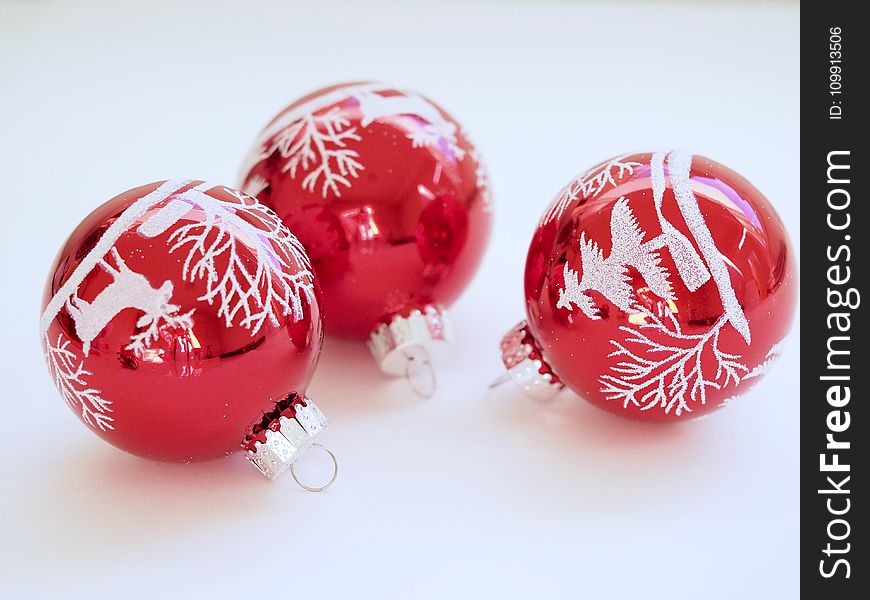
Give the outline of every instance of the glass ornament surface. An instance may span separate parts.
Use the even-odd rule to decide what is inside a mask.
[[[438,313],[437,322],[443,321],[443,310],[454,302],[469,283],[481,262],[490,232],[491,206],[488,179],[484,166],[463,128],[439,106],[417,93],[378,83],[352,83],[328,87],[303,97],[278,114],[259,135],[242,168],[239,187],[273,209],[298,236],[308,252],[323,291],[324,327],[327,333],[355,339],[369,339],[385,371],[391,362],[376,351],[437,339],[441,329],[403,324],[404,329],[418,332],[408,339],[380,326],[414,315]]]
[[[767,371],[779,354],[794,317],[797,287],[795,261],[786,230],[769,201],[743,177],[711,159],[678,151],[617,156],[592,168],[567,185],[550,205],[537,227],[528,250],[524,283],[528,332],[541,359],[537,362],[540,378],[553,376],[592,404],[621,415],[649,421],[672,421],[705,415],[743,393]]]
[[[169,181],[140,186],[116,196],[89,214],[64,243],[50,270],[43,298],[40,332],[50,374],[67,404],[92,431],[118,448],[149,459],[189,461],[218,457],[236,450],[265,412],[291,393],[303,395],[319,356],[322,334],[315,279],[300,243],[272,212],[255,199],[227,187],[195,181]]]

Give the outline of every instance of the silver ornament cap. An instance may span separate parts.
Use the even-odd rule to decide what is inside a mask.
[[[368,346],[374,358],[384,373],[395,376],[407,376],[409,361],[424,355],[428,361],[428,353],[441,352],[452,340],[446,315],[443,309],[433,304],[409,310],[408,315],[396,314],[378,325],[369,336]]]
[[[245,439],[242,446],[246,451],[246,457],[268,479],[273,480],[291,468],[298,459],[315,444],[315,437],[329,425],[325,415],[310,398],[300,396],[294,393],[275,405],[275,409],[266,414]]]
[[[510,379],[527,395],[537,400],[546,400],[557,394],[565,387],[551,369],[544,359],[541,352],[528,329],[527,321],[522,321],[505,335],[500,344],[502,359]]]

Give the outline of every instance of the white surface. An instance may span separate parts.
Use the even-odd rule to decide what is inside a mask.
[[[388,6],[297,6],[276,2],[221,3],[102,3],[0,2],[0,169],[3,193],[2,278],[3,367],[0,597],[21,592],[72,597],[242,597],[282,590],[279,597],[370,598],[792,598],[798,593],[798,331],[791,337],[781,362],[751,394],[709,418],[675,427],[646,426],[609,416],[565,393],[551,405],[529,401],[507,386],[487,395],[486,384],[501,372],[496,343],[522,315],[521,272],[528,239],[538,216],[557,190],[583,167],[619,152],[679,147],[713,157],[743,173],[771,198],[799,243],[798,8],[794,6],[593,5],[564,3]],[[341,459],[340,479],[327,494],[305,494],[288,479],[270,484],[240,457],[194,466],[155,464],[126,456],[92,436],[61,403],[43,366],[36,330],[42,285],[51,260],[65,237],[86,212],[124,189],[161,178],[188,177],[231,183],[254,134],[283,104],[324,83],[363,79],[387,80],[420,90],[445,105],[472,132],[491,168],[498,212],[491,247],[475,282],[452,312],[458,340],[453,357],[440,366],[441,390],[431,402],[416,401],[402,384],[381,378],[363,347],[329,341],[311,391],[334,423],[324,438]]]

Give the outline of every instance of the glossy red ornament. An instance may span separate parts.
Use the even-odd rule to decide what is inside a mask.
[[[319,355],[322,333],[313,275],[301,245],[275,215],[256,200],[232,189],[200,182],[172,181],[149,184],[124,192],[96,209],[71,234],[52,265],[45,290],[40,330],[49,370],[62,396],[83,422],[104,440],[131,453],[152,459],[187,461],[214,458],[239,449],[248,434],[255,435],[264,412],[277,410],[276,402],[291,399],[279,408],[311,413],[320,427],[322,414],[303,396]],[[258,450],[249,439],[250,452]]]
[[[242,168],[240,188],[267,204],[294,230],[307,250],[322,288],[325,332],[357,339],[368,339],[376,358],[388,372],[402,372],[402,360],[392,361],[390,355],[411,345],[447,338],[442,310],[456,300],[470,281],[481,260],[489,236],[491,216],[487,177],[477,153],[461,126],[440,107],[416,93],[373,82],[331,86],[301,98],[279,113],[259,135]]]
[[[769,201],[739,174],[705,157],[676,152],[619,156],[593,167],[562,190],[542,218],[529,246],[525,274],[527,321],[506,336],[502,344],[504,362],[514,379],[527,391],[545,397],[566,386],[597,406],[621,415],[651,421],[672,421],[704,415],[744,392],[771,366],[791,325],[797,299],[794,258],[786,231]]]

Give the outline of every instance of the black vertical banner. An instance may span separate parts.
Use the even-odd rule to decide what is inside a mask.
[[[866,598],[870,568],[867,549],[870,538],[865,530],[867,494],[868,477],[865,465],[870,454],[870,429],[867,425],[870,370],[864,302],[870,303],[865,281],[869,263],[870,220],[867,215],[870,135],[866,114],[870,107],[866,81],[870,59],[870,31],[859,13],[862,3],[804,3],[801,30],[801,208],[802,234],[801,255],[801,563],[802,593],[809,598],[859,598]]]

